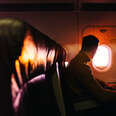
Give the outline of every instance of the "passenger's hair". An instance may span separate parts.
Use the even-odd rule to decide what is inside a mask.
[[[81,50],[86,51],[91,51],[92,49],[97,47],[98,45],[99,40],[97,39],[98,38],[92,35],[88,35],[88,36],[83,37],[82,43],[82,47]]]

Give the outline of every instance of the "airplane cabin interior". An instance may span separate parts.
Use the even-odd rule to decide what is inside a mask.
[[[0,2],[0,42],[3,38],[7,39],[6,38],[5,34],[9,36],[8,38],[16,36],[18,38],[24,34],[25,34],[23,42],[21,49],[20,55],[15,59],[14,64],[15,69],[10,76],[10,83],[9,87],[12,88],[8,90],[12,97],[12,108],[5,106],[5,108],[2,101],[0,108],[0,116],[10,116],[9,112],[13,108],[13,112],[16,112],[16,116],[30,116],[35,115],[39,112],[38,116],[42,113],[41,115],[44,116],[46,112],[47,115],[70,116],[98,115],[100,111],[101,115],[105,115],[101,113],[103,109],[98,103],[90,99],[84,100],[78,97],[73,100],[70,100],[70,96],[63,80],[63,71],[65,71],[70,64],[71,60],[80,52],[83,37],[88,35],[92,35],[96,36],[99,40],[98,48],[93,58],[88,65],[89,65],[95,78],[110,84],[116,85],[116,32],[116,1],[112,0],[51,0],[19,0],[21,1],[13,0],[5,0]],[[6,68],[2,68],[4,62],[0,62],[0,74],[2,79],[6,75],[7,71],[5,72]],[[14,20],[15,31],[13,32],[12,26],[10,29],[10,24],[13,24],[9,19]],[[0,99],[7,100],[7,92]],[[0,57],[4,54],[5,50],[3,49]],[[8,113],[4,114],[6,109],[8,110]],[[15,45],[13,49],[18,49]],[[3,89],[1,95],[4,89],[2,88],[3,83],[0,87]],[[4,30],[7,28],[7,24],[9,30]],[[22,24],[20,28],[18,24]],[[107,114],[109,112],[103,111]],[[111,111],[110,114],[114,114]],[[26,108],[29,107],[30,109]],[[4,85],[7,86],[7,84]]]

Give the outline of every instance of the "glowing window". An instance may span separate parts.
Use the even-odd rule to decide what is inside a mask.
[[[105,71],[109,69],[111,65],[111,59],[112,61],[111,56],[111,51],[110,47],[109,47],[106,45],[102,45],[98,46],[98,48],[94,57],[92,61],[93,66],[96,70],[101,71]]]

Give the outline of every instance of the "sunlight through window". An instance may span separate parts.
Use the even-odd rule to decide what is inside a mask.
[[[111,51],[110,47],[109,47],[106,45],[102,45],[98,46],[98,48],[94,57],[92,61],[93,66],[96,70],[101,71],[105,71],[109,69],[111,65],[111,59],[112,61],[111,56]]]

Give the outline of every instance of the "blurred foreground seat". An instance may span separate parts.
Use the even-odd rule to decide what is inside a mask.
[[[62,89],[60,83],[60,81],[59,68],[63,70],[64,66],[65,59],[66,55],[65,50],[58,44],[54,41],[47,37],[42,34],[39,35],[41,41],[35,46],[39,45],[39,52],[37,52],[38,58],[39,58],[37,63],[38,63],[35,69],[33,69],[33,64],[30,63],[32,62],[27,62],[28,64],[28,68],[23,64],[20,62],[19,61],[21,75],[23,82],[22,86],[21,86],[17,95],[13,103],[14,108],[16,116],[33,116],[38,115],[45,116],[46,114],[50,115],[59,116],[65,116],[66,114],[63,97],[62,94]],[[26,68],[28,69],[27,74],[26,74],[25,70]],[[17,74],[16,75],[19,79],[18,75]]]

